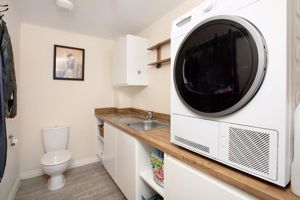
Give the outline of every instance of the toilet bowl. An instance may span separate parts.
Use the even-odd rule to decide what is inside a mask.
[[[71,157],[71,153],[69,151],[65,150],[57,150],[59,151],[54,151],[46,153],[41,160],[41,165],[43,170],[45,174],[49,175],[50,177],[48,181],[48,189],[51,190],[55,190],[59,189],[63,187],[65,183],[65,179],[63,173],[68,167],[70,162]]]
[[[65,183],[65,178],[63,174],[68,167],[71,159],[71,153],[67,150],[69,135],[69,127],[59,127],[55,126],[57,127],[44,128],[42,132],[43,134],[43,140],[45,149],[45,153],[40,162],[42,169],[44,173],[50,176],[48,183],[48,190],[57,190],[63,187]]]

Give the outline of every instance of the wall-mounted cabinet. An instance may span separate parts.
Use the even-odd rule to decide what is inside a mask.
[[[147,86],[148,82],[147,65],[147,51],[148,41],[147,39],[131,35],[127,35],[121,38],[117,41],[115,46],[113,50],[112,63],[112,79],[113,85],[118,86]]]

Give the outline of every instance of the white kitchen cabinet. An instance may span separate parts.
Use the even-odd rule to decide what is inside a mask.
[[[104,148],[103,163],[105,168],[128,200],[141,200],[141,196],[148,198],[152,196],[156,192],[163,196],[165,200],[181,200],[185,199],[194,200],[214,200],[218,199],[227,200],[254,200],[256,198],[228,184],[198,170],[169,155],[165,154],[164,167],[164,173],[165,177],[164,182],[164,189],[154,183],[153,178],[152,171],[150,163],[149,156],[154,149],[153,147],[138,140],[134,137],[114,127],[109,124],[105,123],[104,128],[105,132],[104,139]]]
[[[256,198],[228,184],[223,182],[196,169],[168,155],[165,155],[165,184],[165,200],[181,200],[185,199],[194,200],[214,200],[218,199],[227,200],[252,200],[256,199]]]
[[[114,181],[116,181],[116,167],[117,161],[116,163],[117,148],[116,143],[117,139],[118,129],[115,128],[109,124],[105,123],[104,130],[105,130],[104,143],[104,144],[103,165]]]
[[[138,174],[137,173],[137,140],[133,137],[114,127],[109,124],[105,123],[104,128],[105,132],[104,139],[104,159],[103,163],[105,168],[110,175],[128,200],[136,200],[137,191],[137,187],[136,183]]]
[[[113,85],[118,86],[145,86],[148,84],[147,61],[147,53],[148,41],[147,39],[131,35],[127,35],[121,38],[117,41],[115,46],[113,50],[112,63],[112,79]]]
[[[136,162],[137,158],[136,153],[137,155],[137,140],[133,137],[119,130],[119,133],[117,137],[117,155],[116,182],[117,184],[128,200],[135,200],[136,198],[136,184],[137,170],[137,166]]]

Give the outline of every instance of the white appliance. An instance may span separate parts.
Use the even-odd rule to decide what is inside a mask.
[[[66,170],[69,165],[71,158],[71,153],[67,149],[68,145],[70,128],[66,126],[54,126],[56,127],[44,128],[42,131],[43,137],[43,141],[45,149],[46,154],[42,157],[40,162],[43,170],[45,174],[49,175],[50,177],[48,181],[48,190],[57,190],[63,187],[65,183],[65,178],[63,174]]]
[[[171,43],[172,76],[171,80],[171,142],[240,170],[281,186],[286,186],[290,180],[290,171],[292,156],[293,112],[300,97],[300,26],[296,29],[296,21],[300,22],[300,1],[280,0],[209,0],[201,4],[175,21],[172,26]]]

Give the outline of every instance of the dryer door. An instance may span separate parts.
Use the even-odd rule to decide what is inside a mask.
[[[192,110],[202,115],[211,117],[224,116],[234,112],[246,105],[256,93],[262,83],[266,69],[267,63],[267,54],[265,42],[261,34],[251,23],[244,19],[236,16],[217,16],[208,19],[201,23],[191,31],[189,35],[185,38],[177,53],[174,64],[174,79],[175,87],[179,96],[186,106]]]

